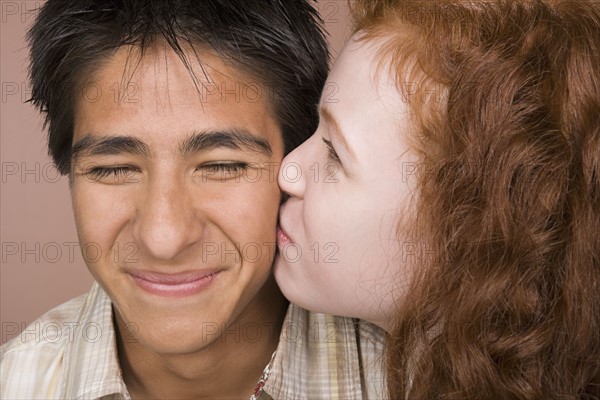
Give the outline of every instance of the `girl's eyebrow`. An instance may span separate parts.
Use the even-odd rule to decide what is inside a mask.
[[[347,153],[354,158],[356,158],[355,154],[342,133],[343,132],[338,122],[333,115],[330,109],[326,105],[322,105],[320,109],[320,113],[322,117],[333,129],[329,131],[337,138],[339,143],[343,146]]]

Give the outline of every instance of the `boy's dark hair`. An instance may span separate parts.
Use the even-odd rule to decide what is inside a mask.
[[[140,46],[142,52],[159,40],[164,40],[177,53],[193,75],[183,48],[190,45],[206,45],[223,58],[258,80],[269,91],[274,113],[280,124],[287,153],[311,135],[318,122],[317,104],[328,72],[328,51],[318,14],[308,0],[201,0],[48,0],[42,7],[38,16],[28,35],[30,47],[30,78],[32,86],[32,96],[30,100],[45,116],[48,133],[49,152],[62,175],[70,172],[75,96],[76,88],[89,78],[116,49],[124,45]]]

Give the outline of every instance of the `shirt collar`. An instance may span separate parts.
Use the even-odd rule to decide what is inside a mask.
[[[67,374],[63,388],[64,398],[77,399],[95,399],[110,396],[116,398],[129,399],[130,397],[123,380],[118,358],[111,300],[97,282],[95,282],[77,316],[69,338],[71,345],[66,347],[64,356],[65,362],[65,370]]]
[[[376,388],[381,389],[385,385],[381,374],[383,338],[381,331],[371,325],[354,319],[309,312],[290,303],[282,328],[277,352],[272,364],[270,376],[264,387],[264,392],[274,399],[285,398],[362,398]],[[64,351],[64,369],[66,376],[62,388],[62,398],[77,399],[96,399],[106,397],[113,399],[130,399],[129,394],[123,380],[118,358],[111,300],[101,287],[95,282],[78,314],[74,316],[69,333],[70,344]],[[365,381],[370,388],[364,387]]]
[[[384,335],[380,329],[370,324],[353,319],[309,312],[291,303],[283,324],[277,351],[271,370],[271,374],[263,390],[274,399],[285,398],[362,398],[373,394],[373,390],[380,392],[385,385],[382,372],[382,355]]]

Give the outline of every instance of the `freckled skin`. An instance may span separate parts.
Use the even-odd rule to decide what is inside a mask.
[[[279,224],[302,253],[302,257],[297,257],[297,252],[282,247],[275,265],[275,276],[287,299],[310,310],[365,319],[384,327],[409,274],[409,266],[403,262],[401,251],[406,240],[396,228],[411,212],[410,201],[414,184],[403,176],[402,164],[417,162],[417,157],[407,144],[409,125],[408,108],[384,67],[376,76],[376,45],[372,42],[357,42],[352,38],[338,57],[325,86],[337,88],[334,100],[327,92],[322,96],[320,125],[314,135],[284,159],[279,177],[280,186],[290,197],[281,208]],[[336,156],[331,156],[324,140],[330,141]],[[299,167],[302,171],[300,180],[293,174]],[[343,146],[340,136],[347,142],[348,150]],[[324,117],[323,107],[327,109],[330,117]],[[331,117],[338,123],[339,131],[331,121]]]

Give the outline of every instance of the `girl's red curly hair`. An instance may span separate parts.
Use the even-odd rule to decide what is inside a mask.
[[[445,1],[358,0],[352,5],[357,29],[363,40],[381,40],[380,62],[391,67],[399,89],[413,111],[415,131],[411,135],[422,162],[416,170],[419,190],[413,231],[426,243],[409,290],[400,303],[395,326],[388,339],[388,387],[392,399],[428,400],[505,399],[600,399],[600,6],[594,1],[545,1],[541,0]]]

